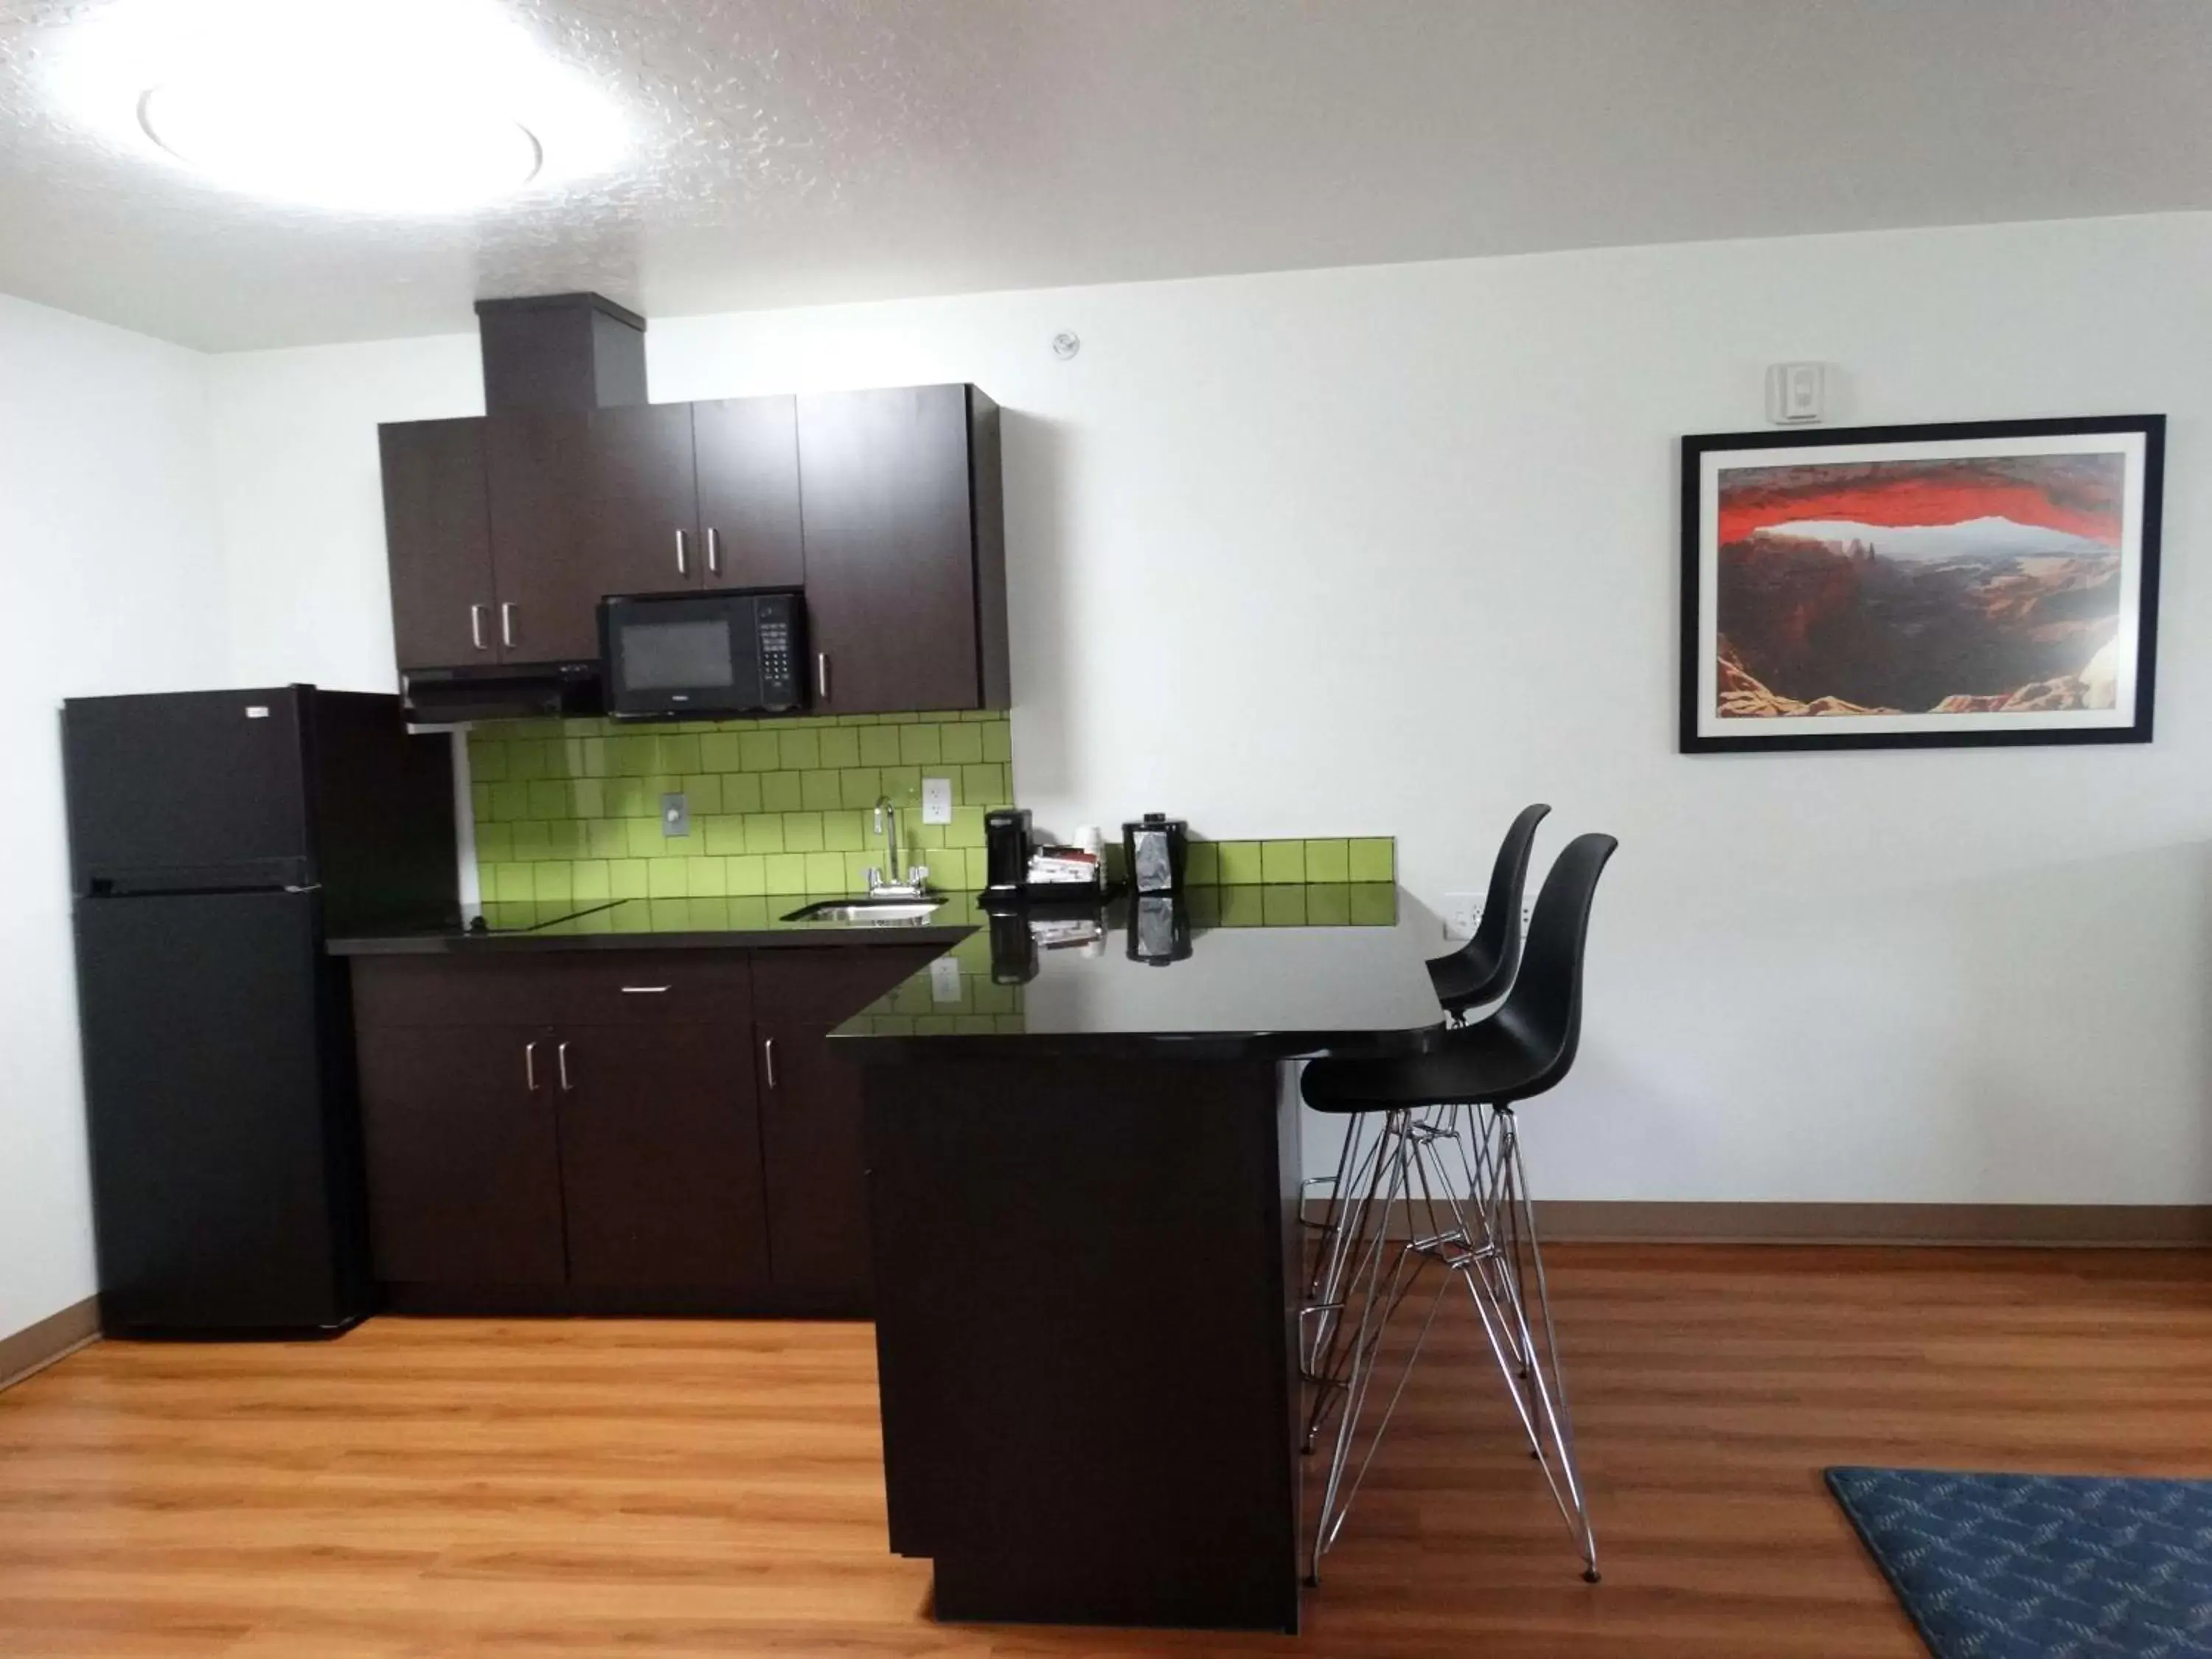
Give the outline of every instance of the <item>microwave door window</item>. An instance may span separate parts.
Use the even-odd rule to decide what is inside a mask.
[[[622,642],[622,678],[627,689],[635,691],[725,691],[735,685],[736,672],[732,653],[731,629],[726,621],[715,619],[634,625],[625,629]]]

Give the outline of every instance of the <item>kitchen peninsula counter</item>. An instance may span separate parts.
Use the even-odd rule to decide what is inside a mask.
[[[1299,1110],[1289,1061],[1305,1054],[1413,1052],[1434,1042],[1443,1018],[1424,965],[1433,927],[1387,885],[1196,890],[1179,907],[1122,900],[1096,916],[997,917],[839,1027],[830,1046],[863,1066],[890,1547],[933,1562],[939,1620],[1297,1630],[1300,1573],[1297,1365]]]

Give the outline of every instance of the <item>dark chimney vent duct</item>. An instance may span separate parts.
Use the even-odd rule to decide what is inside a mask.
[[[596,294],[575,293],[477,301],[487,415],[584,413],[598,408],[642,404],[647,401],[643,339],[646,319]]]

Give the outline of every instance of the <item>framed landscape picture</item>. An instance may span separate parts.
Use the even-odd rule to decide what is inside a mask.
[[[2151,738],[2164,417],[2140,416],[1704,435],[1683,440],[1681,747],[1685,752],[2148,741]]]

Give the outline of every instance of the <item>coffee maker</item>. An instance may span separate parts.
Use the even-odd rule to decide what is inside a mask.
[[[1010,895],[1018,892],[1024,884],[1031,852],[1031,813],[1026,809],[1008,807],[987,811],[984,818],[987,868],[987,894]]]

